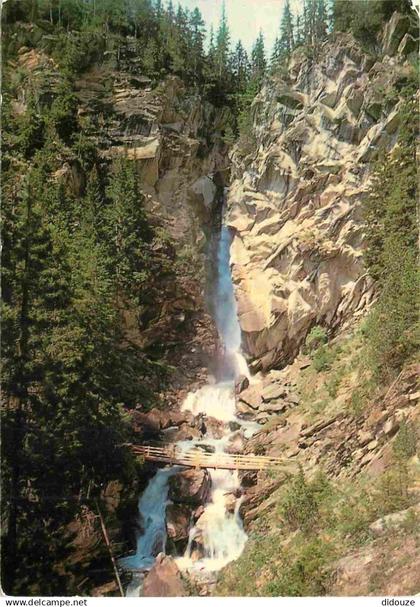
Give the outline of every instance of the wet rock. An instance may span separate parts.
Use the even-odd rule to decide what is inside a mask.
[[[225,449],[225,453],[236,454],[240,454],[244,453],[245,445],[245,440],[242,432],[238,432],[230,438],[228,445]]]
[[[235,512],[237,501],[241,496],[241,491],[240,490],[230,493],[225,494],[225,505],[227,512],[231,513],[231,514]]]
[[[191,427],[188,423],[184,423],[179,427],[174,427],[161,431],[165,438],[165,441],[170,442],[186,441],[195,439],[200,438],[201,434],[200,430],[194,427]]]
[[[218,439],[222,438],[225,432],[224,423],[212,417],[206,417],[204,422],[205,428],[205,433],[207,437]]]
[[[243,391],[249,387],[249,380],[246,376],[242,375],[236,380],[235,385],[235,394],[239,394]]]
[[[228,423],[229,430],[232,432],[234,432],[240,429],[241,427],[241,425],[239,423],[235,421],[232,421]]]
[[[189,530],[192,513],[191,508],[185,505],[175,504],[168,504],[166,511],[166,521],[168,538],[172,539],[175,542],[177,542],[188,539]]]
[[[198,506],[207,500],[211,486],[211,479],[207,470],[203,469],[196,470],[190,469],[179,473],[171,477],[169,483],[169,499],[175,503],[183,503],[190,504],[194,506]]]
[[[180,426],[184,424],[189,424],[193,421],[193,417],[190,411],[180,411],[173,410],[169,411],[163,411],[160,421],[162,430],[174,426]]]
[[[256,472],[252,471],[251,471],[244,473],[241,478],[241,485],[244,487],[251,487],[256,485],[258,480],[258,476]]]
[[[144,581],[142,595],[145,597],[176,597],[187,596],[187,592],[181,577],[180,571],[172,557],[160,553],[157,557],[155,563]]]
[[[156,420],[151,418],[146,414],[136,410],[130,412],[132,420],[133,428],[135,432],[140,434],[146,439],[159,437],[160,433],[160,424]]]

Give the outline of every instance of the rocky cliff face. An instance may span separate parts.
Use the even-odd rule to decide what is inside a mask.
[[[205,376],[205,368],[215,342],[215,334],[209,315],[205,312],[204,291],[204,248],[206,231],[210,228],[220,203],[224,185],[228,178],[229,161],[222,134],[229,112],[228,108],[216,108],[202,97],[198,91],[190,89],[176,76],[168,76],[156,85],[149,78],[139,75],[131,59],[120,58],[119,62],[110,62],[94,66],[79,79],[76,86],[83,107],[79,112],[79,117],[90,137],[94,138],[105,161],[125,155],[136,164],[150,217],[156,217],[176,245],[176,258],[185,262],[183,270],[179,272],[177,283],[169,285],[169,296],[162,303],[161,312],[146,332],[139,333],[135,320],[135,311],[128,310],[124,313],[128,340],[135,343],[170,343],[173,350],[174,375],[170,382],[170,391],[164,395],[164,407],[181,402],[188,388]]]
[[[129,60],[117,65],[106,64],[94,67],[77,82],[78,96],[84,103],[82,118],[96,140],[104,158],[113,158],[125,154],[137,164],[143,190],[148,194],[150,207],[166,222],[166,226],[177,241],[195,243],[202,239],[201,221],[207,218],[212,204],[216,197],[228,164],[227,151],[221,136],[227,112],[226,108],[218,109],[203,99],[199,93],[188,89],[178,77],[170,76],[155,86],[148,77],[138,76]]]
[[[372,163],[381,149],[390,150],[395,145],[398,129],[399,91],[404,85],[409,64],[407,57],[411,50],[407,19],[396,14],[384,30],[382,52],[376,60],[364,54],[350,34],[339,34],[323,44],[316,59],[308,56],[300,49],[292,56],[287,79],[275,76],[269,80],[253,103],[253,150],[247,154],[239,145],[233,152],[233,182],[230,189],[228,222],[234,233],[231,256],[244,344],[255,370],[266,370],[292,361],[313,324],[322,324],[333,332],[364,312],[374,297],[374,287],[363,266],[364,235],[361,203],[368,187]]]

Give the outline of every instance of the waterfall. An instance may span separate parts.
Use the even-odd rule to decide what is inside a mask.
[[[224,348],[223,365],[220,382],[208,385],[195,392],[189,394],[183,404],[182,409],[189,410],[195,415],[204,414],[224,422],[237,421],[248,433],[256,428],[236,418],[235,411],[234,382],[239,375],[249,376],[249,371],[245,360],[241,352],[241,333],[237,315],[237,309],[230,269],[230,234],[226,226],[222,226],[217,249],[217,275],[216,286],[213,296],[213,307],[215,311],[215,322]],[[239,513],[241,498],[238,498],[233,513],[227,509],[227,497],[237,493],[240,488],[238,472],[227,470],[209,470],[212,482],[211,496],[195,528],[191,529],[190,538],[186,552],[177,562],[181,569],[191,569],[205,571],[217,571],[241,555],[247,539]],[[211,441],[218,453],[224,451],[232,433],[226,424],[223,438]],[[202,558],[193,559],[194,538],[200,535],[204,553]],[[196,446],[210,441],[204,439],[193,441]]]
[[[168,493],[168,479],[180,469],[173,467],[158,470],[154,477],[150,480],[144,492],[141,496],[138,503],[139,519],[139,526],[143,529],[143,533],[137,538],[137,549],[135,555],[120,559],[119,563],[122,568],[135,570],[148,569],[153,565],[156,555],[165,551],[166,543],[166,509]]]
[[[182,406],[182,410],[190,410],[194,416],[203,415],[217,419],[225,424],[222,438],[214,438],[206,434],[205,438],[179,442],[177,446],[185,450],[202,445],[211,445],[218,452],[224,452],[233,433],[229,428],[229,422],[236,421],[242,428],[245,436],[251,436],[258,428],[257,424],[241,420],[236,417],[234,389],[235,381],[241,375],[249,376],[249,371],[241,350],[241,333],[237,315],[237,308],[230,269],[230,251],[231,237],[227,227],[222,226],[211,258],[216,262],[216,278],[214,288],[211,294],[214,319],[224,349],[217,379],[197,390],[188,394]],[[238,472],[229,470],[208,470],[212,481],[211,494],[202,514],[190,532],[188,545],[184,555],[175,559],[180,568],[197,574],[218,571],[228,563],[238,558],[243,550],[247,539],[239,513],[242,498]],[[134,570],[150,569],[158,552],[165,550],[166,538],[166,523],[165,519],[168,491],[168,482],[171,475],[180,469],[166,468],[159,471],[150,481],[139,501],[139,515],[143,530],[137,540],[137,553],[119,561],[122,568]],[[126,595],[138,596],[140,582],[133,580]],[[199,539],[201,551],[198,556],[193,550]],[[236,501],[232,510],[232,496]]]

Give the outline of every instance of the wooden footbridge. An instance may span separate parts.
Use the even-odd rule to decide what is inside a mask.
[[[175,465],[180,465],[195,468],[205,468],[239,470],[260,470],[285,465],[285,460],[280,458],[266,456],[250,455],[243,455],[224,453],[210,453],[197,447],[186,450],[181,449],[175,445],[164,445],[159,447],[139,445],[131,445],[132,451],[137,455],[144,458],[145,460]]]

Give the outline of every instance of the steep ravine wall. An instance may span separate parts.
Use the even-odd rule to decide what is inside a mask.
[[[145,414],[144,402],[134,403],[130,412],[137,441],[170,438],[165,431],[176,426],[180,438],[190,439],[200,434],[192,421],[179,413],[179,407],[190,390],[204,383],[207,377],[207,365],[217,347],[216,331],[205,301],[205,254],[206,238],[214,222],[219,222],[223,189],[229,177],[229,161],[222,133],[229,109],[214,107],[196,91],[187,88],[178,77],[169,76],[157,84],[137,74],[128,61],[117,66],[113,61],[95,65],[82,75],[76,83],[76,91],[80,102],[79,117],[88,138],[94,142],[104,163],[119,157],[126,157],[135,163],[146,207],[152,221],[165,230],[175,250],[174,265],[184,258],[183,265],[176,270],[176,280],[164,290],[157,319],[145,329],[138,325],[136,310],[123,310],[124,335],[127,342],[140,345],[167,345],[167,362],[172,366],[164,388],[155,396],[158,406]],[[124,546],[124,553],[135,546],[135,530],[138,525],[137,498],[156,471],[156,467],[145,463],[135,487],[123,487],[117,482],[111,483],[103,490],[108,532],[114,546]],[[76,521],[70,531],[75,534],[73,560],[86,570],[95,562],[102,545],[100,530],[92,526],[90,534]],[[87,179],[76,160],[69,160],[55,177],[80,196]],[[25,65],[32,62],[37,69],[54,68],[46,58],[29,51],[20,58]],[[93,594],[100,596],[117,593],[111,569],[105,583],[93,589]]]
[[[162,408],[176,406],[194,382],[203,380],[207,363],[216,341],[212,321],[206,311],[204,287],[206,234],[219,210],[223,188],[229,178],[229,161],[222,135],[230,110],[225,107],[218,108],[209,103],[199,91],[188,87],[178,77],[168,76],[157,84],[137,73],[136,66],[127,60],[117,65],[105,64],[93,67],[77,81],[78,96],[84,102],[80,117],[89,125],[90,137],[95,138],[104,161],[124,155],[136,164],[142,191],[146,196],[146,206],[151,216],[162,226],[175,245],[177,260],[183,259],[188,272],[180,271],[169,300],[164,302],[158,320],[145,332],[136,329],[135,310],[125,312],[126,334],[131,342],[179,343],[179,347],[173,347],[173,372],[168,391],[162,398]]]
[[[245,153],[239,144],[232,154],[232,182],[228,202],[228,222],[234,232],[231,256],[244,344],[255,370],[277,368],[293,361],[309,330],[314,324],[322,324],[332,333],[365,311],[374,298],[374,288],[363,264],[364,237],[361,204],[368,186],[373,162],[381,148],[389,151],[395,145],[398,131],[398,112],[401,101],[399,92],[411,67],[406,55],[411,51],[407,19],[396,13],[384,31],[381,51],[376,58],[364,53],[350,34],[337,34],[323,44],[315,58],[307,57],[302,49],[295,51],[290,62],[287,79],[275,75],[268,80],[252,105],[253,120],[251,152]]]

